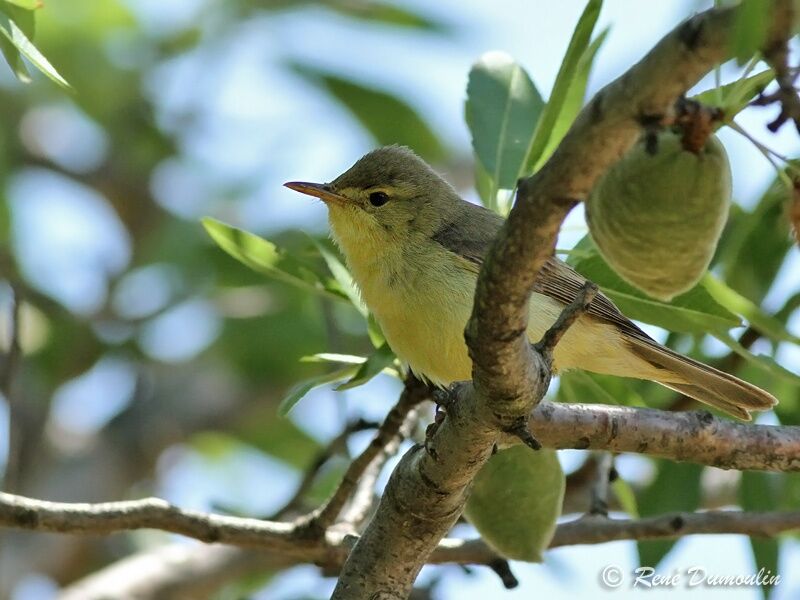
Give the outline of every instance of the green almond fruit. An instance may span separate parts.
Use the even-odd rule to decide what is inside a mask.
[[[534,451],[525,446],[517,445],[500,451],[491,458],[476,477],[464,513],[468,521],[473,524],[486,542],[504,558],[532,562],[541,562],[543,552],[551,541],[562,508],[565,485],[565,478],[555,451],[548,449]]]
[[[655,153],[649,153],[642,139],[599,180],[586,202],[586,215],[591,234],[605,260],[628,282],[653,297],[667,301],[693,287],[704,274],[712,258],[728,214],[731,195],[731,171],[726,152],[717,138],[712,135],[698,153],[685,150],[677,133],[666,131],[658,135]]]

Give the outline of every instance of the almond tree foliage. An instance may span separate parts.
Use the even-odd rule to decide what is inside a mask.
[[[214,95],[225,52],[253,26],[269,32],[280,20],[303,14],[310,20],[334,17],[370,30],[444,41],[455,39],[453,25],[387,2],[206,2],[189,18],[164,23],[144,21],[124,2],[0,0],[0,47],[9,66],[0,76],[0,298],[2,305],[0,392],[10,423],[2,491],[61,502],[99,502],[162,494],[171,464],[188,456],[221,468],[244,455],[277,462],[298,485],[297,493],[276,516],[256,512],[252,500],[225,492],[215,512],[289,520],[320,507],[338,487],[349,461],[348,440],[378,423],[343,419],[333,444],[319,438],[293,411],[297,403],[330,402],[332,395],[308,394],[319,387],[344,392],[381,377],[390,396],[399,393],[405,373],[362,303],[341,257],[326,238],[292,229],[262,235],[247,223],[247,204],[263,197],[264,174],[290,141],[270,140],[261,159],[228,171],[191,145],[199,129],[211,126],[207,98]],[[776,169],[775,180],[756,200],[734,205],[709,272],[696,287],[669,302],[658,301],[629,285],[604,261],[588,235],[573,248],[558,249],[577,271],[590,278],[632,319],[670,331],[668,345],[765,388],[781,400],[770,418],[781,425],[800,425],[800,366],[783,357],[798,357],[800,287],[780,274],[799,265],[790,212],[800,186],[793,159],[757,145]],[[595,29],[602,2],[591,0],[578,21],[552,90],[540,89],[516,58],[495,51],[479,57],[465,79],[465,121],[473,146],[455,151],[407,98],[349,73],[310,63],[290,49],[273,57],[269,69],[348,114],[374,145],[405,143],[492,209],[507,215],[517,180],[537,171],[552,154],[587,100],[587,86],[598,51],[613,31]],[[800,509],[800,481],[795,474],[748,471],[727,480],[696,464],[643,457],[651,466],[635,478],[614,480],[601,502],[633,518],[724,506],[761,511]],[[64,588],[122,559],[171,543],[166,534],[66,537],[8,530],[0,540],[0,596],[6,596],[29,574],[44,574]],[[751,136],[733,120],[743,111],[758,111],[778,87],[775,66],[759,54],[770,16],[746,1],[733,36],[738,75],[701,90],[691,99],[718,112],[717,124]],[[108,252],[60,257],[27,216],[27,198],[58,198],[61,193],[81,197],[64,211],[101,211]],[[570,371],[551,388],[551,398],[566,403],[585,402],[678,410],[696,407],[675,393],[648,383]],[[549,542],[556,517],[588,511],[594,474],[613,470],[606,457],[586,453],[581,466],[564,476],[555,460],[540,459],[539,478],[565,488],[562,510],[531,521],[525,534]],[[207,585],[206,596],[246,595],[267,585],[280,568],[251,565]],[[78,410],[89,380],[111,404],[89,426],[63,412]],[[754,563],[778,573],[782,539],[752,537]],[[658,566],[675,540],[638,541],[639,564]],[[207,337],[184,358],[160,350],[158,339]],[[176,102],[163,92],[174,81],[197,85],[197,97]],[[473,520],[489,541],[504,537],[508,522]],[[447,587],[448,566],[431,586]],[[87,224],[73,239],[99,234]],[[198,62],[209,65],[206,75],[191,71]],[[514,577],[493,564],[507,585]],[[65,293],[65,270],[75,283]],[[539,560],[539,549],[522,557]],[[420,441],[422,431],[404,431]]]

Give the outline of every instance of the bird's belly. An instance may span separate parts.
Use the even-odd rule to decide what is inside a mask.
[[[364,299],[380,325],[389,344],[400,359],[406,362],[414,373],[442,386],[458,381],[471,379],[472,365],[464,338],[464,329],[471,314],[477,276],[456,261],[434,261],[390,276],[391,268],[370,269],[357,273]],[[575,368],[608,374],[649,378],[651,369],[632,356],[629,348],[615,326],[585,316],[578,319],[564,335],[554,351],[554,371],[559,372]],[[527,335],[532,344],[539,341],[544,333],[556,320],[564,308],[562,304],[549,296],[533,293],[531,297]]]
[[[464,338],[464,329],[472,311],[472,296],[444,294],[429,290],[426,294],[413,294],[414,302],[402,302],[394,307],[387,307],[374,311],[389,344],[401,360],[407,362],[412,371],[437,385],[445,386],[455,381],[471,379],[472,365]],[[582,317],[567,332],[554,351],[554,370],[558,372],[576,368],[602,373],[625,375],[631,370],[630,357],[614,327]],[[564,307],[552,298],[534,293],[532,297],[527,333],[530,341],[535,343],[555,321]]]
[[[471,364],[464,338],[464,330],[472,309],[472,294],[443,293],[440,284],[436,288],[427,286],[408,294],[394,306],[383,305],[372,310],[376,317],[390,346],[401,359],[406,362],[414,373],[425,378],[435,384],[444,386],[452,382],[471,378]]]

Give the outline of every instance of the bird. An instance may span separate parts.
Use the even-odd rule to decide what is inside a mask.
[[[331,236],[342,253],[363,300],[379,324],[391,349],[418,376],[441,388],[471,378],[471,363],[463,333],[471,314],[476,284],[482,262],[505,219],[493,211],[462,199],[456,190],[419,156],[405,146],[393,145],[372,150],[330,183],[288,182],[284,186],[323,201],[327,207]],[[778,402],[771,394],[751,384],[677,352],[657,342],[624,315],[608,297],[598,291],[583,315],[569,328],[553,351],[553,373],[560,374],[572,369],[652,381],[746,421],[751,419],[750,411],[768,410]],[[555,255],[551,255],[539,273],[530,298],[527,337],[535,344],[583,288],[587,280]]]

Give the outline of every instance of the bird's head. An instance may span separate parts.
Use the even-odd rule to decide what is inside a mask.
[[[356,255],[399,249],[404,245],[417,243],[421,236],[431,236],[457,207],[461,201],[454,189],[410,149],[402,146],[387,146],[370,152],[358,160],[353,166],[331,182],[326,184],[291,182],[284,184],[291,189],[319,198],[327,204],[333,236],[350,260]]]

